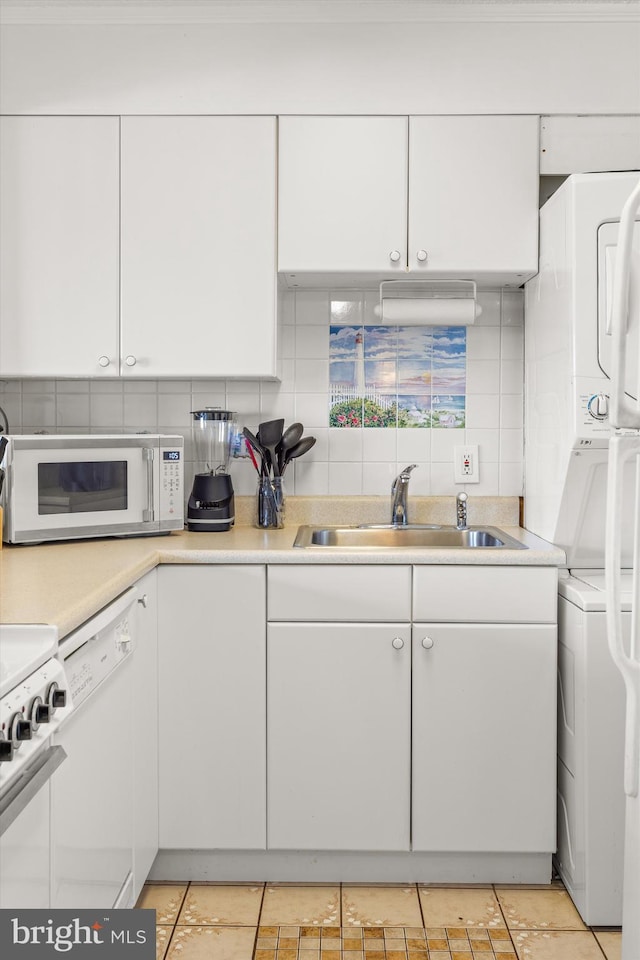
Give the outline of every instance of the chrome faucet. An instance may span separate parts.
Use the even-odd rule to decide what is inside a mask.
[[[400,474],[394,480],[391,491],[392,497],[391,523],[395,525],[407,525],[408,521],[407,510],[407,505],[408,489],[411,471],[417,467],[417,464],[413,464],[404,468]]]
[[[467,521],[467,505],[468,495],[464,492],[457,493],[456,502],[456,526],[458,530],[464,530],[468,528]]]

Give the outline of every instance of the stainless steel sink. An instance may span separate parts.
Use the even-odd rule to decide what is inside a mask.
[[[527,549],[526,546],[495,527],[470,527],[461,531],[454,526],[410,525],[405,527],[392,525],[348,526],[328,526],[316,527],[307,525],[299,527],[293,546],[302,548],[319,547],[357,548],[362,549],[378,548],[395,549],[399,548],[492,549]]]

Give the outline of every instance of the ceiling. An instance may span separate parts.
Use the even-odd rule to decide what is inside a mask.
[[[640,0],[0,0],[0,23],[5,24],[78,24],[157,23],[161,24],[235,22],[363,22],[486,21],[541,21],[612,22],[623,21],[640,22]]]

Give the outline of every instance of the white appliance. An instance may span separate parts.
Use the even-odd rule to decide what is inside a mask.
[[[525,288],[525,527],[566,550],[569,575],[560,581],[560,606],[559,845],[558,865],[562,877],[586,923],[617,926],[622,916],[623,827],[623,685],[605,651],[605,542],[608,473],[614,428],[610,419],[616,379],[635,404],[638,396],[640,317],[640,224],[630,231],[631,275],[626,328],[626,366],[620,378],[611,334],[620,214],[640,175],[633,173],[571,175],[540,211],[540,272]],[[630,609],[634,560],[634,512],[638,497],[634,465],[630,459],[616,474],[619,509],[626,518],[617,537],[619,567],[623,570],[616,602],[616,618],[622,638],[638,631]],[[638,960],[640,947],[628,947],[627,957]],[[597,807],[607,812],[597,818]]]
[[[10,436],[4,459],[6,478],[1,492],[5,506],[4,540],[13,543],[37,543],[42,541],[114,536],[136,536],[167,533],[184,527],[183,437],[148,434],[129,435],[48,435]]]
[[[59,656],[63,663],[74,704],[74,713],[61,724],[54,741],[64,748],[68,758],[51,787],[51,838],[52,858],[51,907],[73,909],[131,907],[133,903],[134,880],[133,797],[133,737],[131,728],[134,698],[133,665],[132,653],[135,645],[137,589],[131,588],[61,642]]]
[[[63,747],[52,742],[53,733],[73,710],[63,666],[55,657],[58,645],[57,628],[39,624],[20,625],[0,625],[0,908],[48,908],[50,904],[50,850],[49,805],[51,778],[66,758]]]
[[[622,960],[631,960],[640,956],[640,305],[638,297],[640,268],[637,241],[640,229],[636,218],[640,212],[640,179],[622,210],[618,236],[611,324],[613,341],[613,372],[611,398],[611,421],[615,431],[610,444],[605,561],[607,601],[607,627],[609,647],[613,659],[624,681],[626,694],[624,756],[624,788],[626,799],[624,864]],[[630,579],[631,635],[626,635],[621,606],[624,595],[625,534],[630,528],[633,536],[632,573]],[[624,494],[629,473],[635,478],[635,488],[631,503]]]

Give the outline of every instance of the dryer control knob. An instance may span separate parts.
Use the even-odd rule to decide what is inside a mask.
[[[598,393],[590,398],[587,403],[587,409],[590,415],[595,419],[601,421],[608,418],[609,408],[609,396],[603,393]]]

